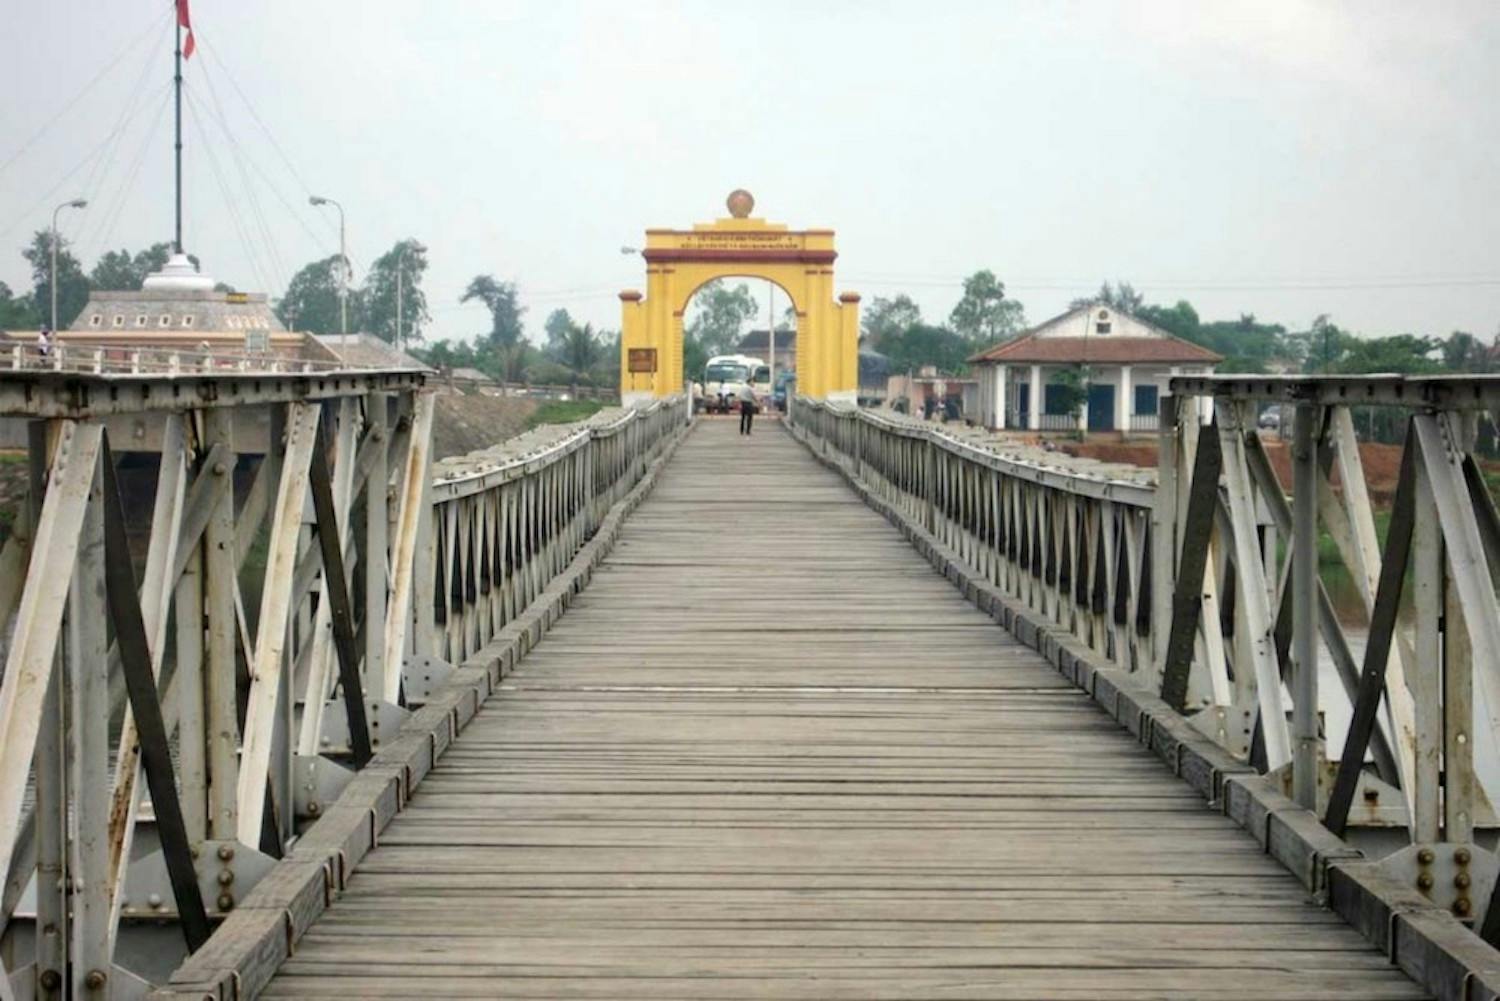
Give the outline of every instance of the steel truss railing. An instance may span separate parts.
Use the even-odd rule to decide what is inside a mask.
[[[1500,378],[1177,378],[1161,404],[1158,483],[1122,482],[1004,457],[993,437],[798,399],[792,417],[799,431],[839,460],[878,496],[921,524],[1012,598],[1128,671],[1225,750],[1279,778],[1287,795],[1374,856],[1398,880],[1474,926],[1491,943],[1500,939],[1500,908],[1490,904],[1500,861],[1474,837],[1498,826],[1492,804],[1500,791],[1500,520],[1473,449],[1478,416],[1500,404]],[[1406,429],[1399,480],[1383,540],[1363,469],[1351,411],[1355,406],[1398,408]],[[1267,401],[1295,407],[1291,484],[1283,484],[1254,424]],[[1320,555],[1331,546],[1353,579],[1363,616],[1353,628],[1341,623],[1319,572]],[[1330,742],[1329,720],[1347,720],[1347,740]],[[1319,663],[1337,684],[1319,684]]]
[[[633,487],[673,432],[690,419],[684,397],[675,397],[634,408],[610,408],[581,423],[542,427],[484,451],[437,463],[431,483],[430,531],[435,544],[422,551],[433,567],[418,575],[414,598],[424,630],[434,636],[434,651],[449,662],[460,663],[473,655],[546,588],[592,534],[611,506]]]
[[[0,431],[27,444],[31,498],[0,553],[0,631],[8,640],[0,689],[1,997],[135,998],[166,977],[269,870],[452,667],[547,582],[687,411],[680,400],[599,415],[583,426],[539,430],[506,447],[434,465],[429,459],[434,402],[420,372],[194,374],[166,377],[34,372],[0,375]]]

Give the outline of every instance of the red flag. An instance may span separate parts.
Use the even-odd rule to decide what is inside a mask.
[[[186,39],[182,49],[184,59],[190,59],[195,50],[195,41],[190,21],[189,6],[189,0],[176,0],[177,16],[177,23],[179,27],[187,30]]]

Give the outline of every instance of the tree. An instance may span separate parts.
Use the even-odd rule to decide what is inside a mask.
[[[341,263],[338,254],[304,265],[292,278],[285,293],[275,304],[275,312],[286,328],[324,335],[342,333],[339,278]],[[350,289],[348,300],[348,324],[350,333],[361,329],[363,295],[358,289]]]
[[[684,332],[683,345],[683,364],[686,377],[695,381],[701,379],[711,354],[704,346],[693,330],[689,329]]]
[[[875,296],[863,311],[862,326],[867,341],[874,350],[882,351],[887,339],[900,334],[909,328],[921,322],[920,308],[904,292],[890,298]]]
[[[59,238],[57,260],[58,286],[57,309],[57,324],[59,329],[67,329],[86,305],[90,292],[90,283],[79,262],[69,249],[67,239]],[[51,230],[36,231],[31,244],[21,252],[31,266],[33,285],[32,299],[43,322],[50,323],[51,299]]]
[[[744,323],[758,315],[758,306],[747,285],[740,283],[731,288],[717,279],[703,285],[693,297],[694,316],[687,325],[684,333],[693,337],[709,356],[732,352],[738,342]]]
[[[476,300],[483,303],[491,315],[491,328],[485,337],[489,345],[496,349],[506,349],[511,358],[507,364],[511,367],[520,366],[520,354],[508,350],[518,347],[524,340],[523,316],[526,310],[519,303],[518,291],[514,283],[500,281],[493,276],[485,274],[474,277],[460,298],[461,304]]]
[[[564,345],[570,332],[575,328],[574,321],[566,308],[554,309],[547,317],[543,327],[546,337],[543,352],[554,359],[561,359]]]
[[[1441,345],[1443,365],[1448,371],[1456,372],[1483,373],[1491,370],[1490,358],[1491,352],[1474,335],[1464,331],[1454,331]]]
[[[90,274],[91,285],[95,290],[115,291],[136,291],[141,289],[148,276],[163,269],[173,254],[173,244],[164,241],[153,244],[145,250],[131,254],[128,250],[108,251],[101,256]],[[198,258],[194,255],[187,256],[196,269],[201,266]]]
[[[1320,314],[1314,319],[1310,329],[1299,336],[1303,352],[1303,371],[1309,374],[1317,374],[1329,372],[1338,368],[1345,354],[1356,339],[1333,323],[1328,314]]]
[[[0,330],[28,330],[39,326],[41,322],[40,314],[34,307],[33,301],[30,295],[14,296],[11,289],[4,282],[0,282]]]
[[[1070,304],[1070,309],[1096,304],[1102,304],[1135,315],[1144,305],[1144,297],[1128,282],[1120,281],[1114,286],[1105,280],[1094,297],[1074,299]]]
[[[1024,310],[1020,303],[1006,298],[1004,284],[995,277],[994,273],[986,269],[978,271],[964,279],[962,296],[950,314],[950,323],[953,329],[973,345],[989,344],[1019,333],[1025,326]]]
[[[1087,399],[1091,374],[1085,365],[1074,364],[1057,369],[1051,375],[1048,381],[1046,399],[1048,413],[1071,415],[1077,415]]]
[[[565,335],[559,360],[578,378],[587,378],[592,369],[598,364],[602,351],[598,336],[591,324],[586,323],[581,326],[572,323]]]
[[[412,341],[421,341],[421,328],[430,320],[425,294],[420,285],[427,268],[427,248],[413,237],[398,242],[388,251],[374,261],[366,277],[362,292],[364,329],[381,339],[401,346]],[[401,291],[401,330],[397,329],[398,277]]]
[[[972,348],[971,344],[950,329],[924,324],[915,324],[898,335],[888,337],[882,353],[888,357],[890,371],[916,371],[925,366],[933,366],[941,372],[952,374],[963,370]]]

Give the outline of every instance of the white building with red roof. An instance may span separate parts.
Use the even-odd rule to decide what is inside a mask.
[[[1210,374],[1223,356],[1171,334],[1105,303],[1083,304],[968,359],[979,381],[980,417],[986,427],[1030,430],[1153,431],[1157,427],[1158,402],[1171,376]],[[1087,400],[1077,412],[1069,412],[1064,380],[1069,370],[1081,372]]]

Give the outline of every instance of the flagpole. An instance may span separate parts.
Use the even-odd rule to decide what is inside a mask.
[[[175,231],[174,244],[175,252],[179,254],[183,253],[183,233],[182,218],[183,214],[182,109],[182,27],[181,6],[178,0],[174,0],[174,9],[178,12],[175,36],[176,41],[174,66],[175,102]]]

